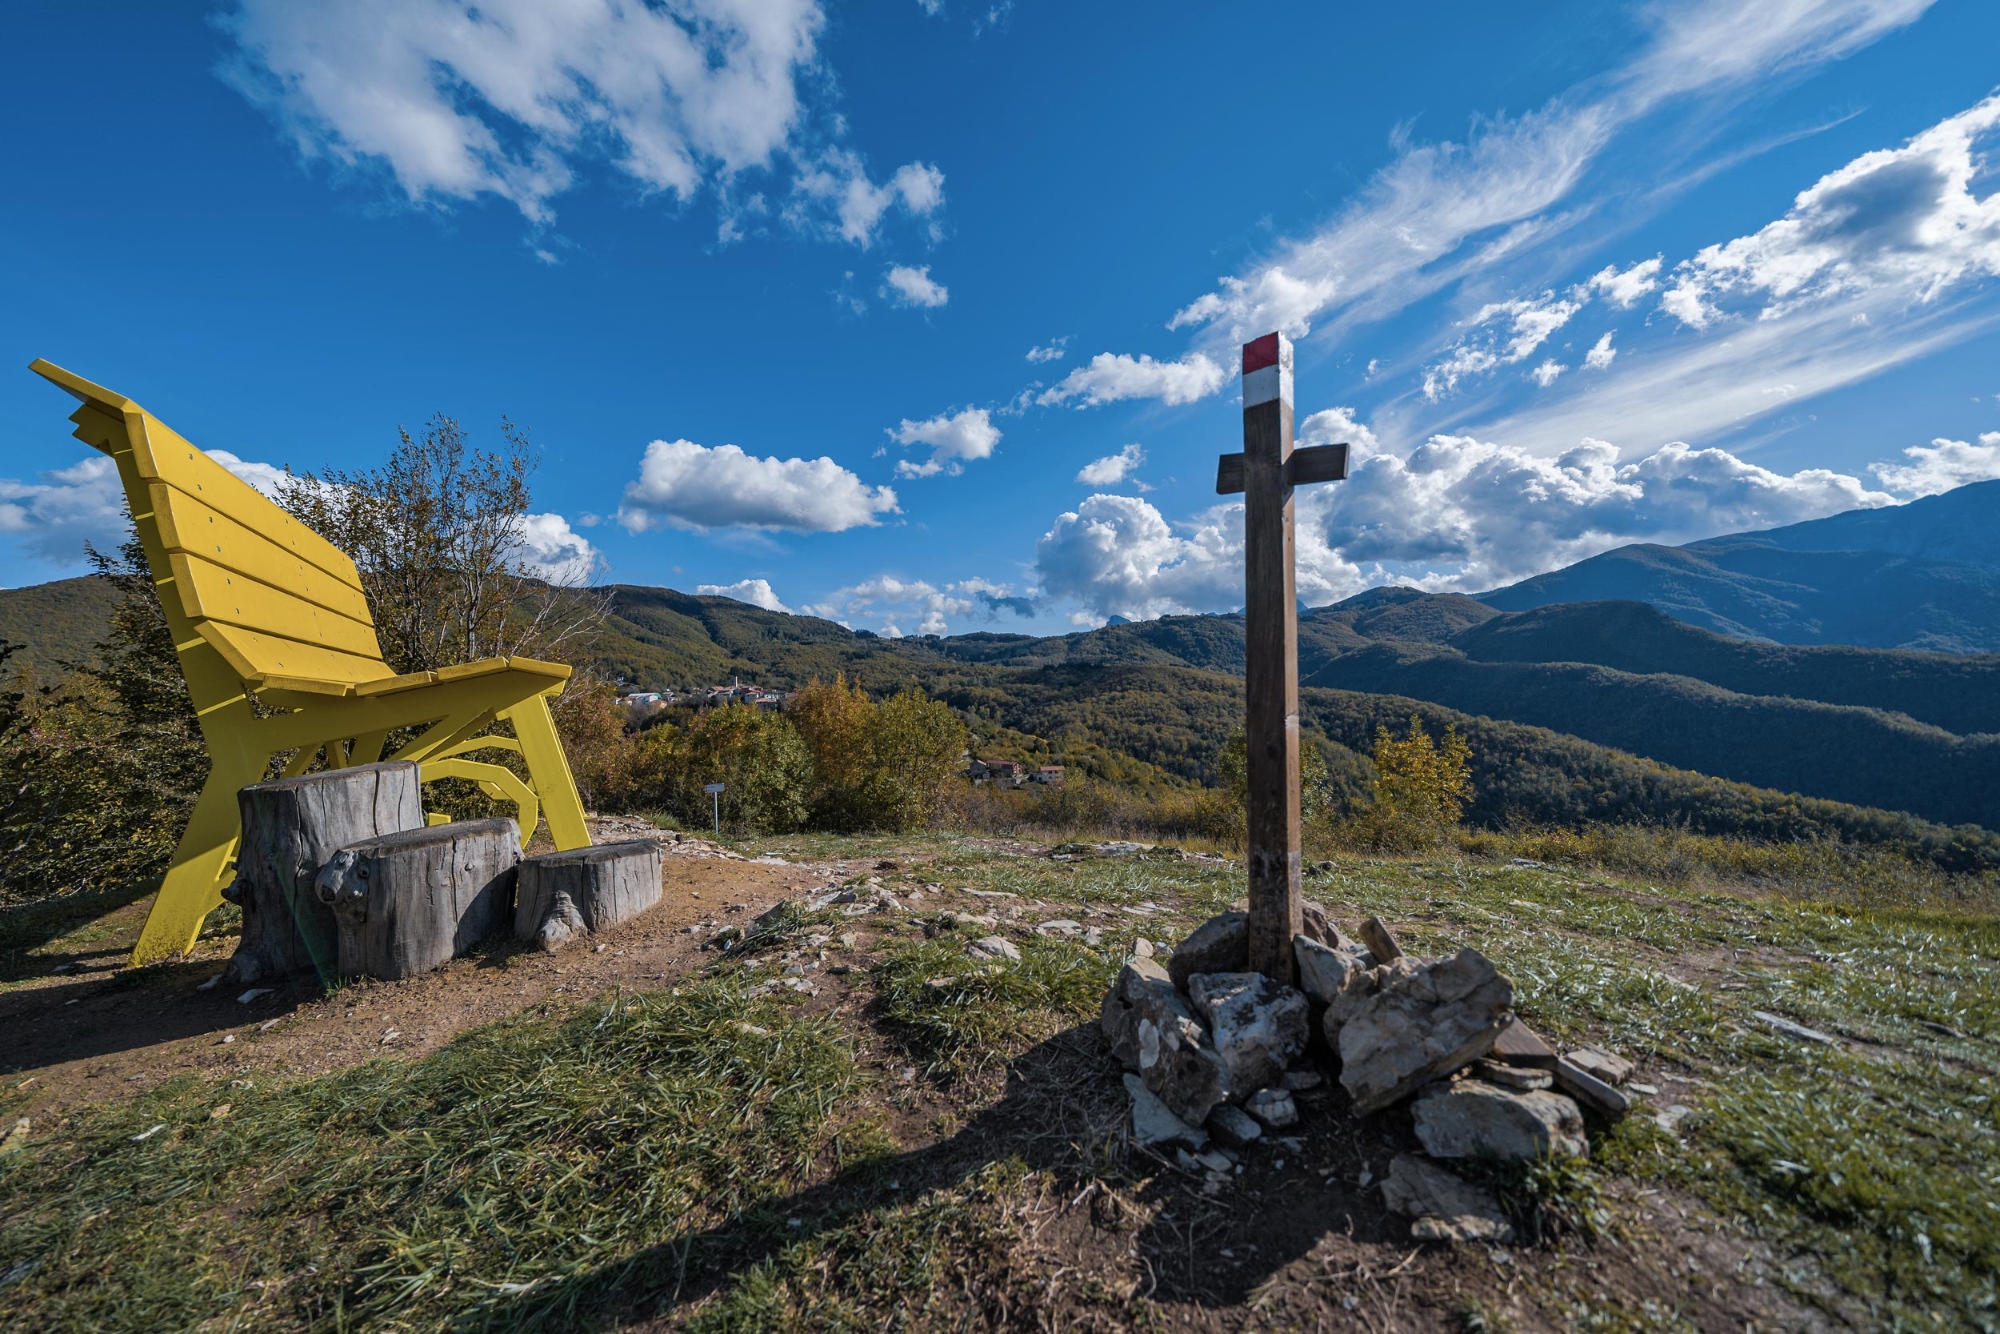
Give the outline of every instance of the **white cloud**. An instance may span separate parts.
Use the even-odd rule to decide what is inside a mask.
[[[1127,475],[1143,463],[1145,456],[1142,446],[1136,442],[1125,446],[1117,454],[1099,458],[1085,465],[1074,477],[1075,482],[1094,487],[1111,486],[1123,481]]]
[[[1905,465],[1878,463],[1869,467],[1885,487],[1914,498],[1939,494],[1970,483],[2000,478],[2000,431],[1981,434],[1976,444],[1939,437],[1928,446],[1911,446],[1902,451],[1912,462]]]
[[[930,308],[943,307],[949,300],[949,290],[929,277],[930,266],[915,267],[896,265],[888,269],[882,294],[887,297],[892,293],[899,304]]]
[[[128,519],[127,502],[112,459],[94,454],[67,467],[43,472],[34,483],[0,477],[0,533],[18,535],[21,547],[40,560],[61,567],[82,566],[86,541],[107,552],[123,539]],[[224,450],[209,450],[210,457],[269,496],[287,473],[271,464],[244,460]]]
[[[1728,84],[1771,80],[1793,69],[1843,58],[1921,17],[1934,0],[1765,0],[1749,5],[1738,0],[1704,0],[1686,5],[1651,4],[1642,11],[1655,30],[1655,41],[1627,73],[1624,84],[1643,106],[1672,95]]]
[[[207,450],[208,456],[268,497],[274,497],[290,476],[286,469],[261,462],[244,460],[226,450]]]
[[[516,539],[513,561],[519,573],[562,587],[578,587],[589,583],[601,572],[605,563],[601,553],[583,536],[573,531],[567,519],[559,513],[524,514]]]
[[[962,468],[962,463],[990,457],[1003,433],[991,424],[989,410],[968,408],[953,414],[944,414],[922,421],[903,420],[899,426],[887,431],[892,440],[903,446],[921,444],[931,446],[932,456],[920,464],[906,459],[898,462],[896,471],[901,476],[926,477],[948,472],[955,476]]]
[[[1608,266],[1592,276],[1586,285],[1588,290],[1602,293],[1613,305],[1621,309],[1628,309],[1659,286],[1658,276],[1663,263],[1663,256],[1638,263],[1621,272],[1614,266]]]
[[[1069,340],[1068,335],[1050,340],[1049,344],[1032,347],[1026,355],[1026,360],[1031,363],[1046,363],[1061,360],[1066,354],[1066,345]]]
[[[1611,366],[1618,352],[1613,346],[1613,333],[1607,330],[1586,353],[1583,364],[1587,369],[1604,370]]]
[[[885,185],[872,184],[859,157],[848,150],[831,150],[800,172],[785,216],[796,225],[811,231],[816,226],[865,249],[872,245],[881,222],[892,208],[899,208],[914,218],[931,218],[943,205],[944,174],[935,167],[915,161],[899,168]]]
[[[1339,406],[1310,414],[1298,427],[1296,432],[1297,444],[1304,445],[1346,443],[1351,446],[1350,456],[1353,461],[1380,452],[1381,444],[1371,428],[1357,419],[1351,407]]]
[[[1444,360],[1424,369],[1423,394],[1433,402],[1454,390],[1462,379],[1482,374],[1500,365],[1516,363],[1529,357],[1583,307],[1583,299],[1558,299],[1553,292],[1545,291],[1539,297],[1486,304],[1467,323],[1476,331],[1491,325],[1483,335],[1476,332],[1461,340]],[[1545,387],[1561,372],[1559,367],[1555,372],[1535,371],[1535,379]]]
[[[1773,527],[1848,510],[1896,503],[1853,477],[1813,468],[1788,476],[1757,467],[1723,451],[1672,444],[1624,465],[1612,445],[1591,440],[1554,459],[1464,436],[1437,436],[1407,456],[1378,452],[1353,465],[1349,482],[1297,492],[1299,596],[1314,604],[1333,601],[1375,584],[1400,581],[1436,590],[1475,591],[1524,578],[1634,540],[1682,542],[1727,532]],[[1056,519],[1037,547],[1037,572],[1045,594],[1081,605],[1094,615],[1142,618],[1172,613],[1228,610],[1242,604],[1241,503],[1214,506],[1176,529],[1145,499],[1099,494]]]
[[[1551,358],[1542,362],[1530,372],[1530,376],[1539,387],[1548,388],[1568,367],[1552,358]]]
[[[1742,301],[1756,308],[1759,318],[1776,319],[1807,304],[1842,298],[1884,298],[1897,305],[1930,303],[1967,281],[2000,276],[2000,189],[1979,197],[1973,192],[1984,171],[1981,149],[2000,122],[2000,95],[1995,95],[1913,137],[1904,147],[1866,153],[1799,194],[1786,215],[1752,234],[1706,248],[1676,268],[1673,287],[1662,297],[1661,307],[1685,325],[1702,329]]]
[[[413,204],[504,198],[539,227],[553,221],[552,200],[571,188],[586,165],[601,161],[645,192],[685,200],[712,186],[722,201],[721,239],[740,237],[743,222],[768,210],[760,194],[734,198],[743,173],[794,164],[792,220],[828,215],[839,236],[865,246],[892,205],[926,217],[941,204],[942,175],[933,167],[911,162],[878,187],[853,152],[819,143],[801,90],[822,87],[818,43],[827,22],[818,0],[677,0],[669,5],[624,0],[350,0],[338,5],[285,0],[240,0],[219,22],[237,45],[223,77],[270,115],[303,156],[351,168],[384,169]]]
[[[1031,599],[1014,596],[1008,586],[976,578],[940,587],[924,580],[911,580],[887,573],[862,583],[838,589],[819,604],[803,608],[807,613],[845,622],[843,618],[879,621],[879,632],[888,637],[899,637],[905,632],[898,627],[901,622],[914,622],[916,634],[948,634],[949,618],[978,616],[990,621],[1004,610],[1024,616],[1033,614]]]
[[[1133,398],[1157,398],[1172,407],[1194,402],[1219,390],[1229,377],[1224,367],[1200,352],[1178,361],[1156,361],[1150,356],[1101,353],[1085,366],[1072,370],[1063,380],[1039,395],[1037,402],[1047,407],[1081,399],[1079,406],[1097,406]]]
[[[768,580],[760,578],[747,578],[727,585],[697,584],[696,592],[701,595],[731,598],[769,611],[787,613],[791,611],[777,596]]]
[[[693,531],[732,527],[803,532],[833,532],[879,524],[878,514],[897,512],[896,494],[888,487],[871,488],[827,456],[811,460],[751,456],[731,443],[712,449],[683,439],[651,442],[646,449],[638,478],[626,486],[618,518],[634,534],[664,524]]]

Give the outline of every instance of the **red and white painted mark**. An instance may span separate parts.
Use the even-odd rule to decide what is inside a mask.
[[[1293,344],[1282,333],[1271,333],[1244,344],[1242,350],[1243,406],[1247,408],[1276,400],[1289,404],[1294,402],[1293,381]]]

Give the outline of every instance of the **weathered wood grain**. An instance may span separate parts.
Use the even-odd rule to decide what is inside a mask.
[[[1300,780],[1293,500],[1286,466],[1293,449],[1293,405],[1281,397],[1243,409],[1246,597],[1245,614],[1249,967],[1288,985],[1294,980],[1296,965],[1291,940],[1302,928]]]
[[[582,931],[596,932],[650,909],[662,896],[663,853],[655,840],[635,840],[566,851],[528,859],[520,866],[514,912],[514,933],[519,940],[539,942],[551,950]]]
[[[344,977],[369,976],[393,981],[439,967],[503,926],[511,909],[520,851],[518,829],[510,818],[442,824],[364,841],[338,851],[321,871],[315,886],[319,899],[332,909],[338,928],[339,972]]]
[[[314,894],[314,880],[323,865],[343,846],[424,826],[417,764],[406,762],[384,762],[253,784],[238,791],[242,833],[235,880],[223,894],[243,910],[242,939],[224,974],[231,986],[271,982],[293,976],[310,976],[327,986],[337,977],[337,930],[332,912]]]

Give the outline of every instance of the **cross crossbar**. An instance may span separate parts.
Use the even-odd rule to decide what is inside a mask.
[[[1347,479],[1350,445],[1340,443],[1295,449],[1285,463],[1284,481],[1287,487]],[[1245,490],[1245,453],[1237,452],[1219,457],[1216,487],[1217,494],[1238,494]]]

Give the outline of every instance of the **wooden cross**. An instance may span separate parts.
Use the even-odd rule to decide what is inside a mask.
[[[1217,473],[1217,493],[1245,495],[1246,635],[1246,696],[1249,967],[1285,983],[1295,980],[1293,938],[1302,928],[1300,777],[1293,487],[1301,484],[1342,480],[1347,476],[1348,444],[1294,449],[1293,348],[1285,336],[1274,332],[1243,345],[1243,453],[1222,455]]]

